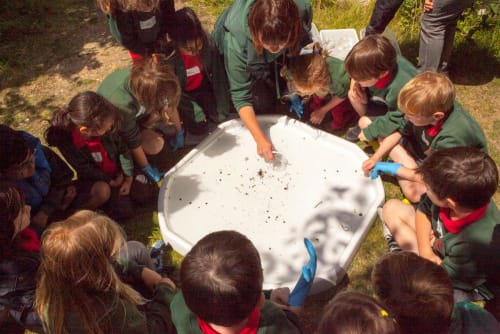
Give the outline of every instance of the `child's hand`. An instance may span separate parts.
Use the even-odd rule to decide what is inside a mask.
[[[126,176],[123,181],[123,182],[120,187],[119,192],[120,195],[125,196],[129,194],[130,192],[131,187],[133,179],[132,176]]]
[[[374,167],[375,165],[378,161],[379,160],[373,157],[368,158],[370,159],[365,160],[362,164],[362,169],[364,173],[369,174]]]
[[[31,222],[36,225],[43,228],[46,226],[48,219],[48,214],[43,211],[39,211],[37,214],[31,217]]]
[[[360,141],[368,142],[368,140],[364,134],[363,130],[362,129],[359,135],[358,138]]]
[[[368,102],[367,96],[365,90],[360,84],[353,80],[351,80],[350,91],[349,89],[348,96],[349,100],[353,103],[367,104]]]
[[[311,113],[310,118],[310,122],[313,124],[320,124],[323,120],[328,110],[323,110],[322,108],[318,108]]]
[[[278,288],[274,289],[271,291],[270,300],[277,304],[282,305],[288,305],[288,302],[290,293],[290,289],[286,287],[281,287],[283,288]]]
[[[124,178],[124,176],[122,172],[119,172],[115,178],[110,181],[109,182],[110,187],[118,187],[122,185]]]
[[[61,204],[60,209],[64,211],[65,210],[68,208],[73,201],[77,194],[76,187],[72,185],[71,185],[66,188],[66,189],[63,200]]]
[[[184,147],[185,143],[185,133],[183,129],[179,130],[181,131],[176,132],[175,138],[173,138],[170,142],[171,148],[172,146],[173,151],[175,151],[180,148]]]
[[[388,174],[393,176],[397,176],[398,169],[399,170],[402,166],[402,164],[390,162],[377,162],[371,171],[371,175],[370,175],[372,180],[377,178],[379,175],[384,174]]]
[[[428,12],[432,10],[433,8],[433,1],[431,0],[424,0],[424,12]]]

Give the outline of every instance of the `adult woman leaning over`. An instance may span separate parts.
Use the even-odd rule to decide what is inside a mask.
[[[242,120],[252,135],[257,145],[257,152],[267,160],[273,160],[272,144],[269,138],[265,135],[257,121],[255,114],[269,112],[277,100],[279,91],[278,82],[279,64],[283,65],[283,61],[288,54],[293,55],[298,54],[300,47],[308,43],[312,19],[312,12],[310,0],[235,0],[232,5],[223,12],[216,22],[213,33],[218,49],[224,56],[224,62],[230,85],[230,92],[233,103]]]

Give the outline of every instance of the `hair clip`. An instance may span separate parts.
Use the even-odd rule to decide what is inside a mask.
[[[384,309],[381,309],[380,311],[380,315],[383,317],[387,317],[389,316],[388,312]]]
[[[146,108],[144,106],[140,105],[139,108],[139,112],[138,110],[137,116],[139,116],[145,114],[146,114]]]
[[[170,102],[168,98],[164,98],[163,103],[165,106],[170,106]]]

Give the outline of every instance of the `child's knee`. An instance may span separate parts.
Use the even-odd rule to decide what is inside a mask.
[[[141,145],[144,151],[148,155],[155,155],[161,152],[165,143],[165,141],[162,135],[154,130],[146,129],[141,132]]]
[[[93,184],[93,185],[91,189],[91,195],[92,201],[94,201],[96,205],[96,207],[98,207],[105,203],[109,200],[111,193],[111,189],[108,183],[107,183],[103,181],[98,181]]]
[[[400,223],[400,219],[399,218],[401,211],[401,206],[407,204],[405,204],[399,200],[395,199],[390,199],[384,204],[383,209],[383,213],[384,221],[391,231]]]
[[[369,117],[363,116],[361,116],[358,122],[359,127],[362,129],[364,129],[368,127],[372,122]]]

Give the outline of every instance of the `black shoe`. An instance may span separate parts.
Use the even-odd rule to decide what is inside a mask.
[[[348,130],[344,136],[345,139],[351,142],[353,142],[355,143],[359,141],[359,136],[361,132],[361,130],[359,126],[354,126]]]

